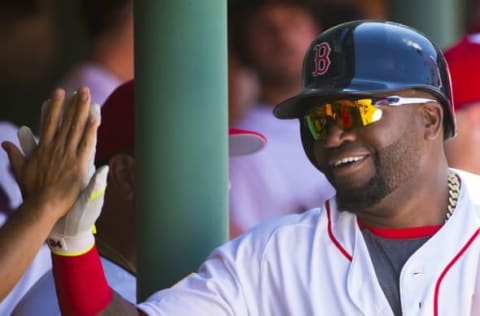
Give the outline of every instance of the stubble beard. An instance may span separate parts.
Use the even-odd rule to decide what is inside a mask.
[[[419,150],[409,141],[413,138],[407,137],[400,137],[400,139],[384,148],[374,156],[375,173],[373,177],[362,186],[336,187],[336,199],[339,209],[355,213],[357,213],[372,207],[379,203],[386,197],[411,178],[419,169],[419,160],[415,158]]]

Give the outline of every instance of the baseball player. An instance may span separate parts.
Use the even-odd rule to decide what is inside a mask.
[[[361,20],[338,25],[323,32],[311,43],[303,63],[303,91],[276,106],[273,114],[280,119],[299,119],[301,136],[305,153],[314,166],[326,175],[337,191],[336,196],[317,209],[271,221],[214,250],[197,272],[185,278],[171,288],[159,291],[137,306],[129,304],[111,290],[99,272],[99,259],[94,245],[84,255],[65,257],[54,255],[53,264],[58,292],[71,291],[59,299],[65,314],[166,315],[382,315],[480,315],[480,237],[480,199],[476,190],[480,185],[480,176],[449,168],[444,152],[444,142],[455,135],[455,118],[452,108],[449,72],[442,51],[423,34],[407,26],[387,21]],[[86,268],[90,274],[78,278],[78,273]],[[97,291],[93,297],[88,291],[93,288]]]

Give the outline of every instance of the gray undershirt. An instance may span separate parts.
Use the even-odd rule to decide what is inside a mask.
[[[362,228],[361,230],[368,248],[372,262],[381,287],[395,315],[402,316],[399,287],[399,278],[401,270],[404,264],[411,255],[427,241],[430,237],[415,238],[407,239],[399,239],[383,238],[376,235],[371,232],[366,228]]]

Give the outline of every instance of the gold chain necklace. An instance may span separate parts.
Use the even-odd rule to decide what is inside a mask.
[[[446,221],[451,217],[456,207],[460,190],[460,185],[458,177],[455,173],[450,173],[449,172],[447,181],[448,189],[448,203],[446,215],[445,220]]]

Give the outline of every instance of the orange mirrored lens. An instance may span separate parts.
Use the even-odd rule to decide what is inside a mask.
[[[382,113],[381,109],[373,105],[373,100],[370,98],[363,98],[365,99],[351,100],[340,100],[314,107],[308,111],[305,117],[305,122],[314,140],[322,139],[326,137],[327,127],[329,121],[333,122],[341,129],[346,130],[369,125],[381,119]]]

